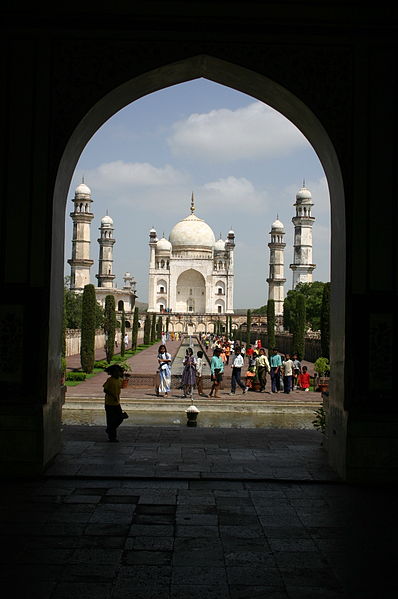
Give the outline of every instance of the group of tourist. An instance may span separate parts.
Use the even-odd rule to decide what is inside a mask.
[[[246,348],[228,340],[223,337],[213,336],[202,341],[207,349],[206,341],[211,344],[213,355],[210,362],[211,388],[207,396],[203,390],[203,380],[204,352],[200,349],[194,357],[192,347],[188,347],[183,362],[183,370],[181,380],[181,386],[184,398],[193,394],[193,388],[197,388],[199,396],[204,397],[220,398],[220,390],[226,365],[232,355],[231,370],[231,388],[230,395],[234,395],[238,386],[245,395],[252,385],[251,379],[257,378],[260,393],[265,391],[268,373],[271,379],[271,394],[280,392],[289,393],[294,390],[303,390],[308,392],[310,387],[310,376],[306,366],[302,366],[297,354],[286,354],[282,356],[275,347],[268,358],[266,351],[260,344]],[[106,431],[110,442],[117,442],[117,429],[124,419],[128,418],[128,414],[122,411],[120,403],[120,394],[122,385],[123,373],[121,366],[114,364],[105,369],[109,377],[103,385],[105,396],[105,406],[107,426]],[[168,399],[171,388],[171,370],[172,356],[167,350],[166,345],[162,344],[159,348],[157,356],[159,381],[157,387],[157,395],[161,394]],[[245,364],[245,354],[248,360],[248,370],[246,374],[246,385],[242,380],[242,369]]]
[[[286,353],[283,360],[276,347],[271,350],[271,355],[269,360],[270,366],[271,388],[271,393],[277,393],[281,391],[285,393],[289,393],[294,390],[302,390],[308,392],[310,387],[310,375],[306,366],[302,366],[296,353],[291,358],[290,354]]]
[[[201,339],[207,349],[207,342],[211,347],[213,354],[210,364],[211,389],[208,395],[203,391],[203,377],[202,373],[204,364],[203,351],[198,351],[195,357],[191,347],[187,348],[183,363],[183,368],[180,387],[183,391],[183,398],[192,395],[193,389],[197,388],[199,396],[219,398],[219,394],[225,369],[231,359],[231,386],[230,395],[235,395],[238,386],[245,395],[253,386],[255,378],[259,392],[265,392],[268,374],[271,380],[271,394],[282,392],[287,394],[295,390],[309,391],[310,385],[310,376],[306,366],[302,366],[297,354],[287,354],[283,356],[278,352],[277,348],[273,348],[269,357],[261,344],[245,348],[223,337],[214,336]],[[159,382],[156,393],[168,398],[171,386],[171,356],[167,351],[166,347],[163,343],[159,349],[158,357],[159,375]],[[245,376],[247,381],[242,382],[242,369],[245,365],[245,356],[248,362],[248,369]]]

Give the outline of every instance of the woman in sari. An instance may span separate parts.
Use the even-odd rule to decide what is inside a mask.
[[[160,345],[158,352],[159,378],[160,377],[158,392],[164,393],[164,397],[168,397],[171,385],[171,355],[168,353],[165,345]]]
[[[184,368],[183,370],[181,383],[183,388],[183,396],[186,397],[191,394],[196,382],[196,360],[193,354],[193,350],[190,346],[186,351],[186,355],[183,364]]]

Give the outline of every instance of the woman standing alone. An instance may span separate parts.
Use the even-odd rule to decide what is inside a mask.
[[[160,381],[158,389],[158,393],[164,393],[164,397],[168,397],[168,393],[170,392],[171,382],[171,355],[168,353],[165,345],[160,345],[158,352],[158,369],[159,373]]]

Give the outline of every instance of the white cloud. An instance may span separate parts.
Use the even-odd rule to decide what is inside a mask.
[[[174,131],[168,142],[172,150],[176,155],[189,154],[213,161],[223,162],[232,160],[273,158],[287,155],[300,148],[304,147],[308,142],[298,129],[282,115],[261,102],[254,102],[245,107],[236,110],[224,109],[213,110],[204,114],[191,114],[187,119],[176,122],[173,126]]]
[[[129,163],[120,160],[99,165],[96,169],[91,170],[85,174],[86,181],[95,181],[95,188],[100,191],[116,190],[125,188],[166,186],[179,184],[186,179],[186,175],[176,169],[170,165],[166,165],[162,167],[156,167],[149,163],[141,163],[137,162]]]
[[[253,209],[263,208],[265,211],[267,208],[268,198],[266,192],[257,190],[251,181],[244,177],[239,177],[230,176],[209,182],[203,185],[199,192],[205,206],[211,206],[213,212],[215,207],[234,209],[238,212],[242,212],[249,206]]]

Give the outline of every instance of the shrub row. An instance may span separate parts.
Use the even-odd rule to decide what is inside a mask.
[[[69,381],[81,381],[85,380],[87,375],[86,374],[85,372],[70,372],[66,374],[66,380]]]

